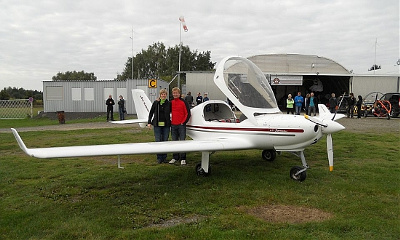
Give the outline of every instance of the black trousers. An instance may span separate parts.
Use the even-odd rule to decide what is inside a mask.
[[[107,108],[107,120],[109,120],[110,118],[110,114],[111,112],[111,120],[114,121],[113,114],[113,108],[111,107],[112,108],[108,107]]]

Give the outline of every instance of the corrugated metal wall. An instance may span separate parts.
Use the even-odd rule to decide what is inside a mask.
[[[106,112],[106,107],[105,102],[109,94],[111,94],[116,104],[114,107],[114,111],[118,111],[118,105],[119,95],[123,95],[126,102],[126,106],[128,114],[134,114],[136,113],[133,102],[131,90],[139,88],[144,90],[152,102],[158,97],[159,90],[165,88],[168,90],[168,83],[162,80],[157,80],[157,88],[148,88],[148,79],[133,79],[135,80],[117,81],[43,81],[43,94],[44,112],[55,112],[59,111],[70,112]]]
[[[186,72],[186,93],[190,91],[191,92],[193,97],[195,98],[197,97],[197,93],[200,92],[202,96],[203,96],[206,91],[210,100],[221,100],[225,101],[227,100],[225,96],[219,89],[215,84],[213,79],[214,77],[214,72]]]
[[[369,93],[374,92],[388,93],[391,92],[400,92],[399,85],[400,80],[398,76],[393,76],[371,75],[363,75],[357,76],[353,76],[352,83],[352,90],[355,95],[360,95],[364,97]]]

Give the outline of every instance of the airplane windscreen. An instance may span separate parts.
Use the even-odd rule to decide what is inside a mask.
[[[239,102],[245,106],[256,108],[277,108],[277,103],[273,92],[263,73],[259,69],[255,69],[252,65],[247,64],[246,62],[232,60],[226,62],[226,66],[224,73],[224,77],[225,83],[230,91],[239,101]]]

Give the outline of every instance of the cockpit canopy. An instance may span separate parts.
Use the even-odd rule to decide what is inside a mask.
[[[246,58],[238,57],[228,57],[221,61],[217,68],[214,78],[215,83],[231,102],[235,105],[251,120],[256,115],[268,113],[276,113],[280,112],[273,92],[270,85],[261,70],[256,65]]]

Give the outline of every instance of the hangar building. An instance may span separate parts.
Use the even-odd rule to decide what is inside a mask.
[[[338,96],[344,93],[354,92],[354,94],[364,96],[373,91],[386,92],[400,92],[399,85],[400,80],[399,75],[356,75],[338,63],[330,59],[314,55],[288,54],[267,54],[249,57],[248,59],[255,63],[264,73],[269,81],[275,93],[280,109],[284,108],[286,97],[290,92],[294,97],[299,90],[304,97],[306,93],[313,91],[319,99],[319,103],[326,103],[333,92]],[[226,100],[224,95],[217,89],[213,83],[214,72],[186,72],[186,87],[187,91],[191,91],[194,96],[199,92],[203,93],[207,92],[210,99],[215,99]]]

